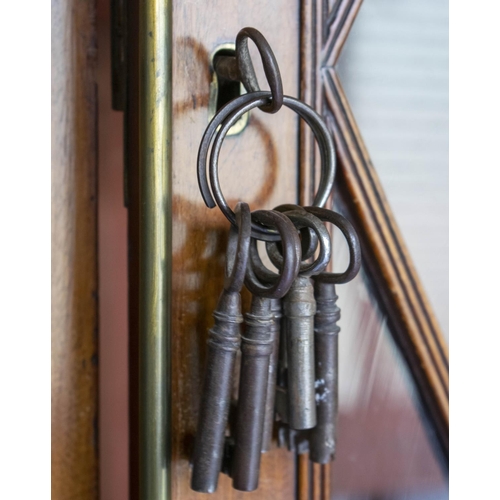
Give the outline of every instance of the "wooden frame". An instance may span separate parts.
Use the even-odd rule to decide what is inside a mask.
[[[363,0],[337,0],[331,3],[324,0],[302,0],[301,76],[301,98],[322,114],[334,136],[339,162],[335,192],[339,197],[338,201],[353,222],[361,239],[363,254],[363,264],[372,285],[372,292],[388,320],[389,328],[407,364],[416,387],[432,443],[438,443],[438,451],[446,468],[448,453],[448,416],[449,412],[448,391],[449,379],[447,346],[426,296],[362,139],[335,69],[340,53]],[[310,202],[318,167],[313,138],[304,126],[301,130],[301,204]],[[329,489],[327,479],[329,474],[319,470],[321,466],[308,467],[304,464],[300,469],[301,491],[318,491],[318,498],[327,498]]]
[[[95,499],[98,495],[98,386],[97,379],[98,349],[97,224],[97,123],[95,2],[91,1],[52,1],[52,263],[52,409],[51,414],[52,468],[52,498],[79,498],[83,500]]]

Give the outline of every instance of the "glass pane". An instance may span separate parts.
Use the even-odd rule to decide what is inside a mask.
[[[389,499],[394,500],[443,500],[448,498],[447,480],[435,455],[418,409],[414,388],[406,367],[387,327],[385,319],[377,307],[367,285],[365,276],[361,272],[351,283],[337,286],[338,304],[341,309],[339,348],[339,421],[337,454],[332,470],[333,500]],[[347,247],[340,233],[334,232],[335,272],[345,268],[348,258]]]
[[[448,336],[448,1],[442,0],[364,0],[339,60],[338,73],[359,127],[418,272],[445,335]]]

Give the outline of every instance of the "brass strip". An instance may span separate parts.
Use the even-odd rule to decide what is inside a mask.
[[[139,19],[139,193],[140,198],[139,219],[140,231],[139,266],[139,423],[140,500],[163,500],[170,497],[170,349],[171,263],[171,153],[172,39],[171,18],[172,6],[169,0],[144,0],[140,2]]]

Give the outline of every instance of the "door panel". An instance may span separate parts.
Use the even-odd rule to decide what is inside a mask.
[[[237,32],[244,26],[255,26],[268,38],[281,67],[286,94],[299,96],[324,115],[337,143],[339,163],[336,199],[355,222],[361,236],[368,280],[375,284],[374,298],[387,317],[389,327],[417,385],[419,397],[444,450],[447,444],[447,353],[391,212],[339,82],[335,65],[361,2],[344,0],[333,2],[305,0],[297,4],[274,6],[270,13],[263,2],[233,6],[215,2],[205,5],[183,2],[168,4],[155,0],[142,4],[131,0],[129,6],[127,115],[126,128],[127,201],[129,210],[130,396],[131,442],[131,499],[139,498],[139,464],[142,460],[144,486],[149,472],[155,469],[158,492],[170,491],[173,498],[195,498],[200,495],[191,491],[189,461],[192,451],[205,359],[207,329],[214,323],[211,315],[222,286],[223,265],[228,223],[218,211],[206,209],[199,193],[195,170],[197,148],[209,118],[210,56],[219,45],[233,42]],[[285,109],[273,117],[253,110],[248,127],[239,135],[227,138],[220,159],[221,184],[231,206],[241,199],[248,201],[252,208],[270,208],[279,203],[297,201],[310,203],[318,177],[318,158],[309,131],[298,123],[297,117]],[[329,466],[311,465],[306,454],[298,457],[284,450],[274,449],[263,458],[260,488],[249,495],[261,498],[328,498],[333,490]],[[238,498],[242,494],[232,489],[228,477],[221,476],[216,498]],[[166,455],[150,452],[159,442],[151,439],[152,433],[170,442]],[[158,421],[143,405],[142,396],[152,411],[160,409]],[[151,405],[148,394],[161,399],[160,406]],[[243,294],[244,308],[248,307],[249,295]],[[259,58],[250,43],[255,62]],[[265,81],[257,63],[261,83]],[[279,23],[272,15],[279,11]]]
[[[212,312],[222,289],[224,257],[229,223],[217,208],[209,210],[204,204],[199,191],[196,174],[196,158],[198,146],[209,119],[208,108],[210,84],[212,77],[209,66],[211,53],[222,44],[233,41],[241,27],[254,26],[266,36],[278,59],[286,93],[295,97],[298,93],[299,43],[299,3],[282,1],[274,4],[271,13],[266,1],[229,3],[215,0],[205,7],[189,2],[175,2],[173,9],[173,113],[172,214],[173,220],[172,247],[172,426],[172,478],[173,498],[200,498],[189,486],[190,478],[189,460],[195,433],[205,359],[207,331],[213,324]],[[241,134],[226,138],[219,165],[222,188],[231,207],[240,199],[247,201],[252,209],[272,207],[284,202],[295,202],[297,198],[298,119],[291,111],[281,111],[276,115],[269,115],[255,109],[250,115],[250,122]],[[263,456],[260,483],[257,492],[243,494],[233,489],[229,478],[221,476],[216,496],[220,498],[293,498],[295,488],[293,455],[284,449],[274,449]],[[251,52],[262,88],[267,88],[258,53],[249,42]],[[248,309],[249,297],[244,294],[244,308]]]
[[[97,377],[97,268],[96,101],[96,82],[95,71],[96,59],[95,6],[93,1],[52,1],[52,159],[51,185],[52,207],[52,257],[51,264],[52,278],[51,345],[52,351],[51,384],[52,499],[66,498],[95,499],[98,492]]]

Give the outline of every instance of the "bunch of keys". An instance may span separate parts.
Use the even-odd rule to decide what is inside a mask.
[[[198,182],[203,199],[209,208],[218,206],[231,224],[227,250],[225,283],[214,315],[215,323],[209,334],[207,363],[192,462],[191,486],[195,491],[211,493],[216,490],[220,472],[228,473],[236,490],[253,491],[258,487],[261,454],[270,451],[276,416],[279,424],[279,442],[286,442],[290,449],[299,440],[315,462],[325,463],[333,459],[335,451],[337,407],[339,309],[336,305],[335,284],[346,283],[358,273],[361,261],[359,243],[352,225],[341,215],[323,208],[332,191],[335,171],[335,152],[332,137],[321,117],[305,103],[283,94],[278,65],[266,40],[256,29],[244,28],[236,38],[236,60],[225,65],[236,64],[235,71],[249,92],[231,101],[218,111],[206,129],[198,153]],[[273,210],[258,210],[251,213],[247,203],[240,202],[233,213],[223,196],[218,177],[218,160],[223,141],[229,130],[244,114],[258,106],[263,112],[276,113],[284,105],[298,113],[312,129],[318,145],[322,164],[321,175],[312,206],[283,205]],[[331,257],[331,237],[324,225],[327,220],[341,230],[349,246],[350,262],[346,272],[339,274],[325,272]],[[248,51],[247,38],[251,38],[258,47],[271,91],[260,91]],[[234,372],[238,350],[241,354],[238,398],[234,425],[227,427]],[[268,255],[278,272],[264,266],[258,252],[257,240],[265,241]],[[242,316],[240,292],[244,284],[252,295],[250,311]]]
[[[240,388],[235,430],[235,444],[232,452],[230,472],[235,488],[250,491],[257,487],[260,462],[261,444],[268,380],[269,362],[274,343],[272,326],[275,320],[272,310],[272,297],[280,298],[288,291],[294,278],[297,274],[300,261],[300,239],[290,220],[279,212],[263,211],[254,212],[253,216],[264,223],[275,226],[281,236],[285,253],[282,276],[272,285],[263,287],[252,299],[251,309],[245,318],[246,328],[242,337],[240,327],[242,322],[240,292],[247,274],[251,227],[250,211],[247,204],[239,203],[236,208],[237,232],[231,227],[227,250],[225,283],[214,315],[216,323],[209,333],[207,367],[199,415],[199,421],[193,457],[192,489],[203,492],[215,492],[222,464],[234,369],[237,350],[241,347]]]
[[[277,391],[285,395],[277,402],[278,418],[294,431],[307,431],[311,460],[324,464],[332,459],[335,451],[335,430],[337,407],[337,347],[339,310],[336,304],[335,284],[348,281],[356,275],[360,266],[359,244],[353,228],[346,219],[332,211],[315,207],[283,206],[271,211],[259,210],[251,214],[247,204],[239,203],[236,210],[238,232],[231,228],[227,251],[225,285],[214,314],[215,324],[209,333],[209,350],[193,458],[192,488],[197,491],[215,492],[221,468],[232,477],[234,489],[253,492],[258,486],[261,453],[269,451],[275,417],[275,403]],[[325,273],[331,254],[331,238],[322,221],[328,221],[338,226],[348,241],[350,256],[349,268],[343,274]],[[276,227],[281,237],[281,251],[276,243],[267,242],[268,257],[279,269],[278,274],[265,267],[259,256],[255,239],[251,237],[251,217],[262,224]],[[238,349],[242,351],[236,421],[229,440],[226,435],[234,368]],[[245,329],[242,334],[239,328],[244,319],[241,314],[240,293],[243,282],[252,294],[251,310],[244,317]],[[318,257],[309,263],[317,248]],[[278,388],[278,373],[282,381]]]

